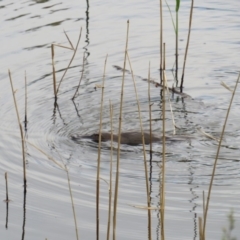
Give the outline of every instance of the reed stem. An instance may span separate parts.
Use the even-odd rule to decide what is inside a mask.
[[[148,236],[149,240],[153,239],[152,238],[151,225],[151,208],[150,210],[151,204],[150,194],[149,185],[149,180],[147,163],[146,154],[145,144],[144,133],[142,122],[141,112],[140,105],[139,101],[138,96],[137,90],[136,83],[133,71],[131,64],[130,57],[129,59],[129,54],[127,53],[128,60],[131,71],[132,78],[134,86],[135,93],[138,109],[139,120],[142,137],[143,154],[144,158],[145,179],[146,187],[147,202],[148,210]],[[150,74],[150,64],[149,66],[149,76]],[[151,137],[150,138],[151,140]]]
[[[217,163],[217,162],[219,155],[221,147],[221,145],[222,141],[226,126],[230,111],[235,94],[239,82],[240,76],[240,71],[234,88],[234,89],[232,93],[231,99],[229,105],[224,123],[221,134],[220,140],[219,142],[217,151],[213,167],[211,178],[209,186],[208,194],[206,204],[204,217],[203,228],[203,240],[205,240],[205,238],[206,224],[208,211],[210,199],[212,187],[215,174]]]
[[[24,192],[25,194],[27,190],[27,186],[26,171],[26,165],[25,154],[25,150],[24,137],[22,125],[20,119],[19,113],[17,105],[17,103],[15,95],[15,91],[14,91],[12,79],[10,70],[8,70],[10,82],[11,83],[11,87],[14,103],[15,108],[18,121],[19,128],[20,132],[22,149],[23,167],[23,176],[24,188]]]
[[[7,172],[5,172],[5,176],[6,190],[6,200],[4,201],[9,202],[8,191],[8,176]]]
[[[100,190],[100,173],[101,155],[101,140],[102,124],[103,106],[104,92],[105,76],[107,59],[108,55],[106,55],[104,66],[104,69],[102,81],[102,87],[101,102],[100,111],[99,130],[98,148],[98,152],[97,169],[96,188],[96,239],[98,240],[99,238],[99,221],[100,217],[99,212],[99,208]]]
[[[187,58],[188,50],[190,39],[191,28],[192,22],[192,16],[193,12],[194,0],[192,0],[191,5],[191,7],[189,19],[189,24],[188,35],[186,47],[185,52],[183,67],[181,81],[180,90],[182,93],[183,87],[184,78],[185,70],[186,62]]]
[[[82,79],[84,74],[85,60],[85,52],[83,55],[82,70],[81,76],[79,82],[78,86],[77,87],[74,96],[73,94],[72,100],[74,100],[75,99],[78,92],[79,88],[81,84]]]
[[[69,68],[70,67],[73,60],[75,56],[80,42],[82,31],[82,27],[81,27],[78,40],[75,48],[74,51],[73,55],[68,65],[63,74],[61,79],[60,80],[56,91],[56,95],[55,98],[57,98],[57,94],[59,90],[59,89],[64,77],[66,74]]]
[[[163,17],[162,4],[162,0],[160,0],[160,85],[162,85],[163,77],[162,70],[163,72],[163,48],[162,50],[163,46]]]
[[[117,158],[116,175],[115,186],[114,201],[113,220],[113,240],[116,240],[116,226],[117,212],[118,194],[119,176],[120,158],[120,153],[121,139],[121,135],[122,117],[123,97],[124,91],[124,86],[126,63],[128,46],[128,42],[129,26],[129,19],[127,22],[127,31],[126,42],[124,58],[123,72],[122,81],[121,92],[120,107],[119,120],[118,137],[118,141]]]
[[[165,104],[165,88],[166,84],[165,73],[165,69],[163,72],[163,83],[164,87],[163,87],[162,106],[162,114],[163,118],[162,123],[162,172],[161,197],[161,239],[164,240],[165,238],[165,199],[165,155],[166,151],[165,138],[165,111],[166,113]]]
[[[27,81],[26,70],[25,72],[25,119],[24,124],[25,122],[25,131],[27,131]]]
[[[108,217],[107,235],[107,238],[105,239],[109,240],[110,238],[111,220],[111,216],[112,198],[112,169],[113,151],[113,107],[111,103],[111,101],[109,101],[110,115],[110,119],[111,137],[111,142],[110,159],[110,169],[109,186],[109,200]]]

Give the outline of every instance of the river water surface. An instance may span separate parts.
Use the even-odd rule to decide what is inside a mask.
[[[4,200],[0,205],[0,233],[1,239],[56,239],[60,240],[76,239],[72,209],[66,173],[44,155],[30,145],[26,147],[27,165],[26,223],[23,232],[23,191],[21,141],[7,69],[11,70],[21,121],[24,121],[25,105],[24,75],[27,74],[28,103],[27,108],[28,120],[26,139],[60,163],[64,162],[69,170],[80,239],[94,239],[96,232],[96,194],[97,144],[87,140],[83,140],[77,143],[72,141],[71,136],[75,134],[91,134],[98,131],[99,125],[101,89],[97,86],[101,85],[105,58],[108,53],[106,72],[105,93],[103,116],[103,131],[109,131],[109,99],[112,103],[114,114],[114,131],[117,131],[122,72],[113,66],[123,66],[127,21],[130,20],[129,41],[129,52],[136,80],[144,129],[149,130],[148,100],[146,79],[150,60],[151,64],[151,78],[159,83],[159,1],[120,1],[86,1],[32,0],[22,1],[5,0],[0,2],[1,49],[0,56],[0,162],[1,185],[0,199],[5,200],[5,188],[4,173],[8,172],[10,202],[8,216]],[[190,140],[167,144],[166,152],[166,196],[165,229],[166,239],[198,239],[198,217],[202,216],[202,195],[207,193],[218,143],[202,135],[198,130],[200,128],[216,137],[220,136],[231,93],[220,85],[222,80],[233,89],[239,71],[240,39],[239,0],[222,1],[204,0],[195,3],[190,44],[185,75],[184,91],[188,96],[183,98],[176,94],[170,96],[177,126],[177,134],[191,136]],[[222,239],[222,227],[228,227],[227,215],[233,210],[236,222],[232,235],[240,239],[240,162],[239,91],[237,89],[221,150],[213,188],[206,233],[207,239]],[[148,239],[147,211],[132,207],[132,205],[146,205],[146,195],[142,148],[122,145],[117,225],[117,239]],[[75,46],[82,26],[82,35],[78,51],[61,85],[57,105],[54,105],[52,78],[51,43],[70,46],[63,32],[65,30]],[[100,200],[100,239],[106,239],[108,206],[108,186],[105,181],[109,182],[110,144],[104,142],[102,152]],[[124,131],[139,130],[137,106],[130,73],[126,73],[122,127]],[[173,84],[172,67],[174,63],[175,37],[169,12],[164,2],[164,42],[166,42],[166,70],[169,86]],[[156,143],[153,147],[153,157],[150,169],[151,204],[156,207],[159,205],[159,175],[161,175],[161,145]],[[179,18],[179,52],[180,74],[187,37],[190,1],[183,0],[180,7]],[[155,134],[161,134],[159,87],[151,84],[152,116],[152,127]],[[55,57],[57,80],[59,81],[73,54],[71,50],[55,47]],[[159,239],[159,212],[152,210],[152,231],[153,239]],[[76,89],[81,75],[83,53],[86,58],[84,72],[79,94],[73,103],[71,99]],[[172,135],[171,115],[167,111],[167,134]],[[168,3],[173,11],[175,7],[173,1]],[[116,154],[114,151],[113,164],[115,170]]]

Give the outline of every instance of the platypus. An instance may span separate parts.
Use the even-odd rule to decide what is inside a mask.
[[[121,144],[125,144],[134,146],[142,144],[142,136],[141,132],[125,132],[121,133]],[[71,136],[72,140],[77,141],[77,142],[82,139],[90,139],[93,141],[98,143],[99,139],[99,133],[95,133],[91,135],[79,136]],[[150,134],[146,132],[144,132],[144,136],[145,144],[150,144],[150,142],[155,143],[155,142],[159,142],[159,144],[162,140],[162,137],[159,137],[154,134],[153,133],[150,139]],[[101,140],[102,142],[111,141],[111,133],[107,132],[102,132],[101,135]],[[171,136],[167,136],[165,137],[166,141],[177,141],[186,140],[186,138],[176,136],[170,137]],[[113,140],[114,142],[118,142],[118,135],[114,134],[113,135]]]

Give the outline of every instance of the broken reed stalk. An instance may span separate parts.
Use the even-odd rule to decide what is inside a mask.
[[[75,49],[73,49],[74,51],[73,55],[67,67],[64,72],[62,77],[59,82],[56,92],[56,94],[58,93],[59,89],[64,77],[66,74],[76,54],[80,40],[81,39],[82,27],[81,27],[79,36]]]
[[[8,70],[10,82],[11,83],[11,87],[14,103],[15,108],[17,116],[18,122],[21,138],[22,151],[23,165],[23,176],[24,188],[24,192],[25,194],[27,190],[27,186],[26,171],[26,166],[25,153],[25,149],[24,138],[22,126],[20,119],[19,113],[17,105],[16,97],[15,96],[15,92],[13,86],[11,74],[10,70]]]
[[[205,236],[206,226],[207,216],[209,205],[211,193],[213,182],[215,174],[217,163],[217,162],[219,155],[221,147],[221,145],[222,141],[226,126],[230,111],[235,94],[240,78],[240,72],[239,72],[237,80],[233,91],[232,94],[231,98],[227,112],[222,130],[220,140],[219,142],[217,151],[213,167],[211,178],[210,182],[209,187],[206,204],[205,209],[204,219],[203,224],[203,240],[205,240]]]
[[[6,198],[5,202],[9,202],[8,191],[8,176],[7,172],[5,172],[5,176],[6,190]]]
[[[118,193],[119,175],[120,157],[121,136],[122,117],[123,98],[124,88],[125,73],[127,56],[128,44],[129,25],[129,19],[127,22],[127,32],[125,49],[124,60],[123,71],[122,82],[121,91],[120,108],[119,119],[118,138],[118,144],[117,155],[116,174],[115,187],[114,200],[113,219],[113,240],[116,240],[116,227],[117,211]]]
[[[162,73],[163,69],[163,52],[161,51],[163,51],[162,47],[163,49],[163,17],[162,4],[162,0],[160,0],[160,85],[162,85],[163,77]]]
[[[67,175],[68,185],[70,196],[72,208],[74,218],[75,230],[76,235],[76,239],[79,240],[78,227],[76,215],[74,202],[73,197],[71,186],[70,178],[68,169],[61,156],[56,147],[54,145],[54,148],[59,156],[63,164],[64,168],[65,171]]]
[[[79,236],[78,232],[77,221],[75,209],[73,197],[71,187],[70,177],[69,176],[69,172],[65,164],[63,163],[63,165],[65,166],[63,166],[57,162],[57,161],[42,150],[33,144],[28,141],[27,141],[28,143],[39,151],[43,154],[49,159],[51,160],[63,170],[67,173],[68,185],[71,201],[73,213],[74,219],[75,229],[76,235],[76,239],[79,240]],[[61,156],[58,152],[57,150],[57,152],[59,155],[62,160]],[[63,162],[63,159],[62,161]]]
[[[43,154],[50,160],[52,161],[63,170],[65,170],[65,167],[63,166],[59,163],[53,158],[46,153],[41,149],[33,144],[27,140],[26,141],[29,145],[33,147]]]
[[[166,151],[165,138],[165,110],[166,112],[165,105],[165,87],[166,83],[165,74],[165,70],[163,70],[163,87],[162,106],[162,128],[162,172],[161,191],[161,205],[160,209],[161,221],[161,239],[164,240],[165,238],[165,215],[164,217],[165,213],[165,155]]]
[[[112,192],[112,169],[113,151],[113,107],[110,100],[109,101],[110,115],[110,119],[111,137],[111,142],[110,159],[110,168],[109,185],[109,193],[108,216],[107,234],[107,240],[111,239],[110,238],[111,220],[111,216]]]
[[[79,89],[84,73],[85,61],[85,52],[83,55],[82,70],[81,76],[79,82],[79,83],[76,89],[75,93],[72,98],[73,101],[75,99]]]
[[[137,102],[139,119],[140,126],[142,137],[143,154],[144,158],[145,179],[146,185],[147,204],[148,208],[148,225],[149,235],[148,233],[149,240],[153,239],[152,238],[151,228],[151,208],[150,210],[151,204],[150,197],[149,182],[148,171],[146,155],[145,143],[143,126],[142,125],[142,121],[140,105],[139,101],[138,96],[135,79],[128,52],[127,51],[127,56],[131,72],[133,82],[134,86],[136,101]]]
[[[74,48],[73,44],[72,43],[65,30],[64,29],[64,33],[68,41],[71,46],[72,51]]]
[[[24,123],[25,125],[25,132],[27,129],[27,81],[26,70],[25,72],[25,119]]]
[[[96,239],[98,240],[99,238],[99,207],[100,189],[100,172],[101,154],[101,141],[102,123],[103,105],[104,94],[104,90],[105,76],[107,59],[108,55],[106,55],[104,66],[104,69],[102,81],[102,89],[101,98],[100,113],[99,126],[99,130],[98,149],[98,154],[97,167],[96,186]]]
[[[57,162],[54,158],[50,156],[42,150],[33,144],[28,141],[26,142],[29,144],[39,151],[49,159],[51,160],[58,166],[67,173],[68,185],[71,201],[74,218],[75,228],[76,235],[76,239],[79,240],[79,237],[77,225],[77,220],[75,210],[73,196],[71,188],[71,184],[70,179],[69,172],[65,164],[64,163],[62,158],[60,154],[57,150],[56,148],[55,148],[61,160],[62,160],[63,166]]]
[[[185,52],[183,67],[181,81],[180,90],[182,93],[184,79],[185,69],[187,57],[188,50],[190,39],[191,28],[192,22],[192,16],[193,12],[194,0],[192,0],[189,19],[189,24],[188,35],[186,47]]]

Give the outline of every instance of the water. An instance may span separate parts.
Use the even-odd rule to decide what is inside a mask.
[[[0,170],[2,177],[7,170],[9,177],[9,193],[11,201],[9,206],[8,229],[4,230],[6,222],[6,207],[4,202],[0,205],[2,214],[0,222],[2,239],[14,239],[22,237],[23,214],[23,200],[21,146],[19,130],[10,87],[7,68],[11,70],[21,120],[24,120],[24,77],[26,69],[28,93],[28,120],[27,139],[59,162],[64,161],[69,169],[80,238],[88,239],[95,238],[95,198],[97,145],[86,140],[77,145],[71,139],[71,135],[76,133],[83,134],[95,133],[98,129],[101,89],[96,86],[101,85],[105,58],[108,53],[106,73],[103,129],[109,132],[109,98],[113,104],[115,132],[118,126],[118,120],[121,80],[122,72],[112,66],[123,66],[124,51],[126,35],[126,21],[130,19],[129,52],[136,80],[144,128],[148,129],[149,125],[147,83],[142,79],[147,77],[149,61],[151,62],[151,78],[159,82],[159,3],[144,1],[90,1],[16,1],[0,1],[0,24],[2,31],[0,61],[0,113],[1,125],[0,130],[2,138],[0,142],[1,165]],[[240,52],[238,11],[240,2],[232,0],[230,2],[203,1],[195,3],[191,39],[185,74],[184,92],[192,97],[181,99],[178,95],[171,96],[176,124],[180,129],[176,133],[191,135],[193,140],[167,145],[166,180],[166,238],[174,239],[198,239],[198,217],[202,215],[202,191],[207,192],[217,147],[217,143],[200,134],[197,129],[201,128],[216,137],[220,135],[231,93],[220,85],[222,80],[233,89],[239,69],[238,61]],[[66,173],[39,151],[28,144],[27,149],[27,173],[28,187],[26,209],[25,239],[75,239],[75,231]],[[228,226],[227,215],[233,207],[236,225],[233,235],[239,238],[240,234],[239,181],[240,177],[239,158],[239,145],[240,133],[238,125],[239,90],[237,90],[227,127],[217,169],[210,205],[207,232],[207,239],[221,239],[223,226]],[[135,147],[121,146],[120,182],[118,207],[117,236],[124,239],[147,239],[147,211],[134,208],[130,205],[146,205],[143,159],[141,146]],[[76,56],[60,88],[58,106],[54,107],[53,89],[52,84],[51,43],[70,46],[63,32],[65,30],[75,46],[82,26],[82,36]],[[138,115],[131,75],[126,73],[123,115],[123,130],[139,130]],[[166,56],[167,76],[170,87],[173,82],[171,70],[174,63],[174,34],[169,12],[164,5],[164,40],[166,44]],[[179,65],[181,68],[186,42],[190,1],[181,1],[179,17]],[[159,181],[161,154],[161,146],[154,144],[151,183],[152,206],[157,206],[159,201]],[[100,239],[106,238],[108,202],[108,186],[102,179],[101,186]],[[55,48],[55,57],[57,77],[59,81],[74,52],[61,48]],[[153,127],[154,133],[160,133],[159,89],[152,85],[151,90]],[[101,178],[109,181],[109,143],[105,143],[102,151]],[[73,103],[71,99],[80,79],[82,67],[82,57],[85,52],[86,59],[85,70],[78,96]],[[153,210],[153,239],[159,239],[159,214]],[[171,114],[167,112],[167,133],[172,134]],[[1,199],[5,200],[5,183],[3,178],[1,182]],[[115,170],[116,156],[115,151],[113,163]],[[173,10],[175,6],[169,3]]]

